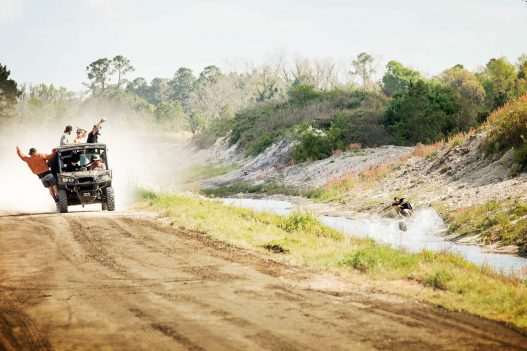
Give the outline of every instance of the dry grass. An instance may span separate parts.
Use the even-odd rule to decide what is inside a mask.
[[[381,282],[389,292],[409,296],[455,310],[463,310],[489,318],[508,322],[523,328],[527,327],[527,284],[518,279],[508,277],[484,267],[480,268],[458,256],[444,251],[438,253],[424,250],[418,253],[409,253],[391,248],[368,239],[361,239],[345,236],[320,224],[318,217],[304,213],[294,213],[285,217],[222,205],[220,202],[192,197],[144,192],[142,196],[147,204],[168,216],[173,226],[202,231],[215,238],[244,248],[267,252],[266,248],[270,247],[277,248],[294,260],[316,268],[348,272],[353,271],[360,275],[363,282]],[[402,280],[412,281],[420,285],[419,292],[398,288],[390,288],[390,282],[397,282]]]

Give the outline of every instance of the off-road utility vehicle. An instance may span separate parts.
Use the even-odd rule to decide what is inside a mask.
[[[106,144],[76,144],[57,147],[57,157],[55,166],[50,168],[56,168],[58,187],[58,210],[62,213],[68,212],[68,206],[101,203],[102,210],[115,211],[115,198],[114,191],[112,187],[112,172],[109,168],[108,163]],[[92,159],[99,159],[106,166],[106,170],[98,168],[92,169]]]

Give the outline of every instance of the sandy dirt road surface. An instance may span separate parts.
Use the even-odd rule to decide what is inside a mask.
[[[399,297],[370,293],[351,288],[336,290],[328,283],[328,274],[285,264],[266,256],[230,246],[212,239],[206,235],[171,227],[142,212],[102,213],[86,213],[23,215],[0,215],[0,349],[7,350],[349,350],[527,350],[527,333],[462,313],[454,313]]]

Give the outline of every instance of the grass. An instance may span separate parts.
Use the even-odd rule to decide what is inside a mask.
[[[512,101],[510,101],[500,108],[492,112],[488,118],[485,125],[490,130],[482,146],[483,150],[488,154],[502,153],[515,148],[515,162],[524,170],[527,166],[527,94]]]
[[[237,183],[210,188],[205,188],[200,190],[201,194],[211,197],[225,197],[243,193],[244,194],[265,194],[269,195],[280,194],[290,195],[292,196],[301,194],[301,191],[298,189],[284,186],[284,185],[273,182],[262,183],[257,185],[244,181],[237,182]]]
[[[300,262],[309,266],[339,272],[347,272],[359,275],[361,282],[378,283],[384,291],[410,296],[454,310],[464,310],[488,318],[507,322],[523,328],[527,328],[527,284],[513,277],[508,277],[477,266],[451,253],[424,251],[414,254],[391,248],[368,239],[361,239],[344,236],[340,233],[322,225],[316,217],[311,214],[299,212],[284,217],[268,213],[258,213],[250,210],[226,206],[217,201],[194,197],[154,193],[143,190],[142,196],[148,206],[169,217],[173,225],[203,232],[217,239],[234,245],[267,253],[271,251],[285,255],[296,262]],[[401,280],[407,282],[402,289],[400,284]]]
[[[478,234],[483,242],[487,244],[494,243],[498,243],[503,246],[506,245],[515,245],[519,246],[521,252],[527,253],[527,204],[516,201],[499,202],[492,200],[483,204],[460,208],[454,211],[448,211],[440,208],[440,212],[449,224],[448,230],[450,234],[455,234],[461,237]]]
[[[314,189],[304,192],[305,196],[321,201],[336,201],[341,200],[348,191],[358,189],[366,190],[374,186],[377,181],[383,178],[391,172],[395,168],[395,164],[388,164],[369,168],[361,172],[346,172],[343,176],[330,178],[324,187]]]
[[[188,178],[194,180],[203,180],[213,178],[220,175],[226,174],[240,167],[236,164],[228,164],[216,163],[214,164],[208,164],[196,166],[192,168],[188,175]]]

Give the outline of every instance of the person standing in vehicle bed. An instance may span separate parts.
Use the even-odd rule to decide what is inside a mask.
[[[56,149],[50,154],[37,153],[37,151],[34,147],[29,150],[29,156],[24,155],[17,145],[16,151],[21,160],[27,163],[31,171],[38,176],[42,183],[44,187],[48,189],[51,195],[56,203],[58,202],[58,197],[57,182],[51,171],[49,169],[47,161],[51,160],[55,157],[56,153]]]
[[[73,128],[71,125],[67,125],[65,128],[64,133],[61,137],[60,140],[60,144],[61,146],[64,145],[72,144],[72,137],[71,135]]]
[[[87,143],[98,143],[98,136],[100,135],[100,131],[102,123],[104,123],[107,119],[103,117],[97,124],[93,126],[92,131],[88,134]]]
[[[77,127],[75,140],[74,138],[73,143],[74,144],[78,144],[86,142],[85,139],[87,134],[87,130]]]

